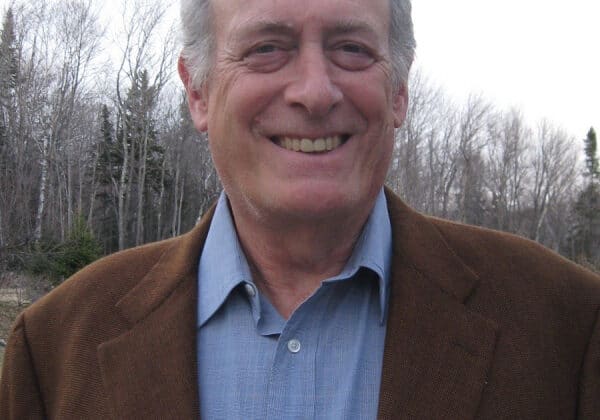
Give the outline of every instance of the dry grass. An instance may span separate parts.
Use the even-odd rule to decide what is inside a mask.
[[[11,327],[18,314],[26,307],[20,306],[15,302],[0,302],[0,339],[7,340]],[[4,346],[0,346],[0,370],[3,362],[4,352]]]
[[[47,292],[50,288],[46,279],[13,272],[5,271],[0,270],[0,339],[6,342],[12,325],[18,315],[27,305],[31,301],[35,300]],[[0,345],[0,375],[2,366],[5,348],[3,345]]]

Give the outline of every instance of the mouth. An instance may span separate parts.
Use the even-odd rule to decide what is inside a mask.
[[[287,150],[303,153],[326,153],[336,149],[344,144],[349,139],[350,135],[335,135],[327,137],[322,137],[313,139],[305,138],[298,138],[283,136],[271,137],[272,142],[281,147]]]

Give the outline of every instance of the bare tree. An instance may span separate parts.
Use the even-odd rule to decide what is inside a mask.
[[[537,128],[533,152],[531,156],[532,179],[530,189],[530,196],[533,222],[530,229],[529,236],[532,240],[541,241],[558,251],[566,233],[566,217],[568,206],[574,195],[574,186],[576,185],[577,163],[576,149],[571,139],[561,130],[554,127],[547,121],[542,121]],[[553,222],[547,220],[549,215],[556,217]]]
[[[77,104],[81,97],[85,72],[95,53],[99,34],[94,28],[98,21],[91,10],[91,2],[73,1],[57,2],[30,9],[22,8],[20,17],[22,41],[20,58],[20,86],[25,94],[19,105],[21,124],[20,136],[25,144],[27,138],[33,139],[37,147],[39,176],[33,234],[33,239],[37,244],[41,239],[49,196],[58,210],[54,212],[55,217],[51,226],[60,225],[64,228],[62,214],[66,214],[68,226],[72,217],[73,194],[72,165],[73,157],[69,153],[69,147],[72,142],[73,120]]]
[[[432,154],[436,146],[439,124],[445,118],[440,113],[440,104],[442,100],[442,91],[433,86],[418,70],[411,74],[409,82],[409,99],[406,119],[401,129],[396,132],[392,161],[387,178],[387,184],[418,209],[428,209],[432,201],[428,192],[432,183],[432,178],[436,176],[439,168],[432,168]]]
[[[457,145],[457,113],[453,106],[446,101],[443,95],[439,94],[436,103],[436,112],[431,115],[431,122],[432,126],[426,141],[426,148],[423,152],[426,158],[425,173],[427,203],[422,210],[430,214],[443,217],[448,217],[452,190],[455,182],[460,160]]]
[[[520,214],[523,209],[524,182],[527,175],[526,158],[531,135],[530,130],[526,127],[521,113],[514,109],[507,114],[491,115],[488,123],[487,156],[486,168],[487,166],[486,185],[491,195],[492,227],[498,229],[517,233],[521,231],[521,219]]]
[[[459,172],[460,180],[457,193],[457,219],[465,223],[479,224],[483,223],[483,202],[485,198],[483,193],[484,165],[482,151],[486,145],[483,133],[491,111],[491,105],[478,96],[470,96],[463,108],[458,121],[458,150],[460,161]]]
[[[121,121],[125,117],[127,105],[127,97],[122,93],[123,85],[133,86],[140,83],[142,75],[149,69],[155,72],[153,80],[148,82],[153,92],[145,103],[149,107],[156,99],[172,74],[171,66],[174,61],[174,40],[172,29],[168,33],[172,35],[157,39],[157,30],[163,22],[167,5],[161,3],[135,2],[123,2],[123,24],[124,46],[122,50],[122,58],[117,72],[116,89],[116,103]],[[122,124],[124,132],[121,137],[123,158],[119,181],[117,185],[118,207],[118,237],[119,249],[124,249],[126,245],[126,226],[129,215],[128,206],[132,189],[133,173],[136,145],[128,141],[131,136],[127,124]],[[138,191],[136,203],[136,244],[142,243],[143,207],[143,199],[146,170],[145,166],[148,149],[148,138],[151,128],[146,125],[142,130],[138,167]],[[148,118],[152,112],[151,108],[140,110]]]

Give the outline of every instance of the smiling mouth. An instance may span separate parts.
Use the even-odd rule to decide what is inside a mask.
[[[350,136],[346,135],[334,135],[336,136],[323,137],[314,139],[304,138],[280,137],[271,138],[274,143],[287,150],[305,153],[325,153],[334,150],[344,144]]]

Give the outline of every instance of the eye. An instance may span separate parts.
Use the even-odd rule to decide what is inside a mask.
[[[276,45],[272,44],[264,44],[255,48],[252,52],[252,53],[257,54],[265,54],[274,53],[278,48]]]
[[[345,42],[336,45],[331,49],[330,56],[333,62],[340,67],[350,71],[358,71],[363,70],[371,66],[376,61],[375,56],[371,49],[359,43],[353,42]]]
[[[365,54],[368,52],[363,47],[357,44],[345,44],[340,47],[343,51],[350,53],[357,54]]]
[[[261,72],[272,72],[277,70],[287,62],[290,54],[290,48],[287,47],[274,42],[264,42],[250,48],[244,58],[244,61],[251,70]]]

